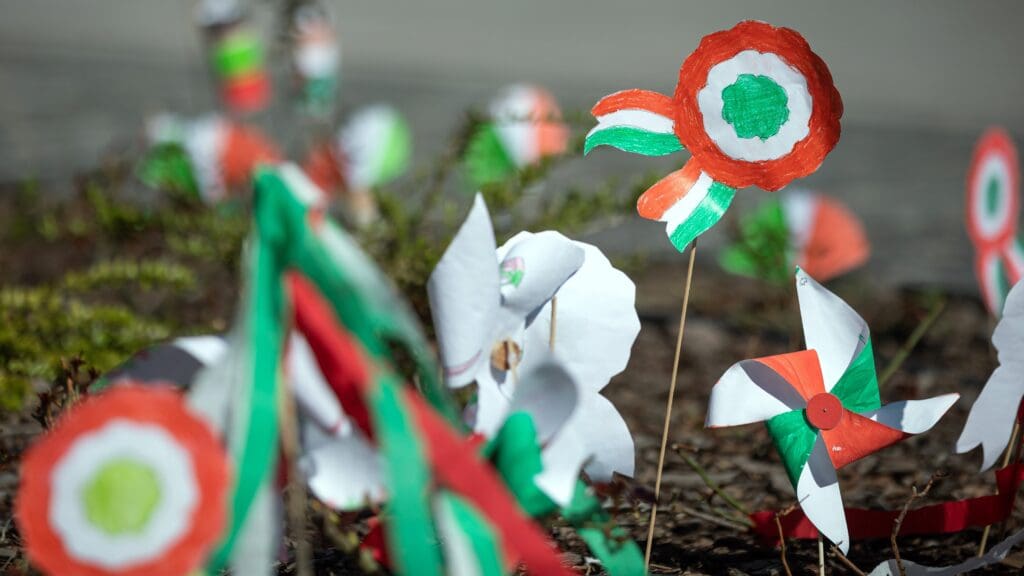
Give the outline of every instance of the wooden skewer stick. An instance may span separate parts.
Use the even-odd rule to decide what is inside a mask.
[[[1014,452],[1014,446],[1018,439],[1018,435],[1020,431],[1020,421],[1015,419],[1014,426],[1011,433],[1010,442],[1006,448],[1001,468],[1004,468],[1008,466],[1011,460],[1011,456]],[[987,525],[984,530],[979,545],[977,556],[980,557],[984,555],[986,548],[992,525]]]
[[[685,328],[685,323],[691,287],[697,243],[695,239],[691,245],[687,273],[680,316],[680,322],[675,351],[670,387],[667,402],[656,477],[654,501],[650,515],[645,554],[645,570],[649,565],[654,537],[654,533],[663,469],[670,426],[673,403],[677,381],[680,357]]]
[[[306,521],[307,495],[304,480],[298,464],[299,450],[299,434],[295,398],[289,386],[283,383],[280,387],[280,429],[282,440],[282,449],[288,465],[289,490],[288,499],[288,522],[295,545],[296,553],[296,576],[313,576],[312,562],[313,558],[312,547],[305,533]]]
[[[818,550],[818,562],[819,576],[825,576],[825,561],[823,539],[820,533],[817,540]]]

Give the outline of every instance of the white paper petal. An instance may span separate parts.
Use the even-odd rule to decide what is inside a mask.
[[[508,412],[525,412],[530,414],[536,428],[538,442],[544,444],[557,435],[569,421],[577,406],[578,396],[577,387],[566,368],[559,362],[548,356],[532,370],[521,374],[522,382],[517,386]]]
[[[574,243],[584,251],[585,258],[579,270],[563,284],[557,293],[556,314],[555,351],[580,386],[596,392],[602,389],[612,377],[624,370],[629,360],[632,348],[640,329],[640,324],[635,305],[635,285],[625,274],[615,268],[598,248],[582,242]],[[552,303],[548,301],[533,317],[526,329],[524,351],[524,364],[532,360],[532,350],[550,348]]]
[[[800,475],[797,486],[797,498],[802,509],[808,519],[819,531],[824,536],[841,550],[845,554],[849,547],[849,537],[841,495],[834,467],[829,459],[826,446],[819,435],[809,458]]]
[[[567,428],[554,438],[543,450],[541,455],[543,467],[541,473],[536,476],[535,483],[548,497],[561,507],[567,506],[571,502],[579,476],[585,462],[589,456],[587,448],[571,428]]]
[[[310,419],[325,431],[341,431],[342,427],[351,427],[336,397],[321,373],[313,352],[305,338],[298,333],[294,333],[289,340],[287,363],[288,374],[298,409],[304,417]]]
[[[342,431],[332,434],[313,422],[306,420],[302,424],[303,452],[299,462],[306,477],[309,488],[316,497],[330,507],[342,510],[363,508],[367,502],[378,502],[384,498],[385,490],[380,471],[379,455],[358,428],[350,424]]]
[[[866,322],[848,305],[840,298],[823,287],[801,269],[797,269],[796,280],[800,309],[807,349],[816,351],[819,357],[826,391],[830,391],[856,357],[869,341],[870,335]]]
[[[521,232],[504,245],[498,255],[502,268],[515,261],[521,272],[521,281],[517,284],[503,281],[500,289],[503,308],[509,316],[518,321],[524,319],[546,303],[572,275],[578,271],[584,262],[584,251],[571,240],[555,231],[546,231],[534,234]]]
[[[437,335],[439,349],[446,380],[450,386],[461,387],[473,381],[478,370],[489,361],[491,339],[500,304],[499,277],[495,255],[495,243],[492,225],[482,196],[478,194],[469,215],[429,278],[427,286],[433,320]]]
[[[783,413],[805,408],[806,402],[787,381],[766,365],[754,360],[745,360],[732,365],[712,388],[705,425],[707,427],[721,427],[741,425],[764,421]]]
[[[1024,318],[1024,282],[1020,282],[1011,289],[1005,303],[1002,317],[994,332],[993,342],[998,352],[999,366],[995,369],[972,407],[956,447],[958,453],[967,452],[980,444],[983,448],[984,456],[981,471],[987,470],[994,464],[1009,442],[1013,424],[1024,390]]]
[[[863,413],[862,415],[881,424],[908,434],[919,434],[930,430],[938,421],[956,402],[959,398],[959,394],[953,393],[943,395],[928,399],[895,402],[885,405],[878,409]]]
[[[614,471],[631,478],[634,474],[635,458],[635,451],[633,439],[625,422],[612,403],[601,394],[586,394],[577,412],[579,416],[572,419],[570,425],[593,457],[584,468],[590,478],[598,482],[610,482]]]
[[[508,395],[501,389],[502,385],[493,378],[489,366],[477,372],[477,399],[475,409],[475,419],[473,425],[474,430],[489,438],[495,435],[503,423],[509,410],[511,391]]]

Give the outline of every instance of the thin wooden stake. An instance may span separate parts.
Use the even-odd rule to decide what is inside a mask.
[[[666,409],[656,477],[655,495],[650,516],[645,554],[645,569],[648,567],[652,550],[662,475],[671,420],[672,409],[676,386],[681,352],[685,328],[685,322],[691,288],[697,243],[695,239],[691,246],[687,273],[680,316],[680,323],[675,350],[673,367]]]
[[[305,484],[298,462],[299,448],[299,435],[295,399],[289,386],[282,384],[280,398],[280,428],[282,440],[282,449],[288,465],[289,490],[288,499],[288,522],[296,550],[296,576],[313,576],[313,558],[312,547],[305,534],[306,520],[307,496]]]
[[[1011,460],[1011,456],[1014,452],[1014,446],[1018,439],[1018,435],[1020,431],[1020,421],[1015,419],[1014,426],[1012,430],[1010,442],[1006,448],[1001,468],[1004,468],[1008,466]],[[980,557],[984,555],[986,548],[992,525],[987,525],[984,530],[979,545],[977,556]]]
[[[557,329],[557,295],[552,297],[551,302],[550,320],[549,341],[549,345],[550,351],[554,352]]]
[[[819,571],[819,576],[825,576],[825,561],[823,539],[820,533],[817,540],[818,550],[818,555],[819,561],[818,565]]]

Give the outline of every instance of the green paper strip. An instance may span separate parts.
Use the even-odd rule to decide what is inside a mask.
[[[478,512],[476,508],[466,501],[448,492],[442,492],[438,497],[440,505],[454,522],[456,527],[467,540],[472,549],[476,562],[474,574],[481,576],[501,576],[504,572],[504,565],[499,538],[491,528],[490,524],[485,517]],[[448,567],[451,568],[451,559],[448,559]]]
[[[682,223],[678,225],[669,235],[670,241],[678,251],[683,252],[692,241],[705,232],[718,222],[729,207],[735,195],[735,189],[713,181],[707,195]]]
[[[801,473],[809,457],[817,437],[817,432],[806,419],[803,410],[794,410],[773,417],[766,422],[766,426],[780,456],[788,476],[795,490]]]
[[[831,393],[839,399],[845,408],[856,413],[861,413],[877,409],[881,407],[879,388],[874,361],[872,344],[869,339],[865,346],[832,389]]]
[[[586,138],[584,146],[584,155],[588,154],[593,148],[604,145],[611,146],[623,151],[648,156],[662,156],[685,150],[681,143],[674,133],[659,133],[628,126],[613,126],[590,133]]]
[[[422,449],[412,417],[399,397],[398,390],[401,385],[393,375],[384,375],[379,378],[368,398],[389,491],[386,513],[389,518],[384,523],[390,549],[397,552],[391,556],[398,574],[440,576],[444,574],[442,560],[433,522],[430,503],[431,475],[426,457]]]
[[[407,170],[411,153],[412,143],[412,137],[408,126],[402,118],[395,115],[394,119],[390,124],[390,128],[386,137],[386,143],[374,173],[373,185],[381,185],[400,176]]]

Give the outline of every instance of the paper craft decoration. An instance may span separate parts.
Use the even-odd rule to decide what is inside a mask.
[[[1024,281],[1014,286],[1007,297],[1002,317],[995,330],[992,339],[998,354],[999,365],[993,372],[972,407],[956,446],[956,453],[965,453],[980,445],[983,449],[983,461],[981,471],[989,469],[1008,445],[1024,392],[1024,383],[1020,380],[1024,371],[1024,357],[1020,354],[1024,347]]]
[[[31,562],[47,574],[65,576],[83,575],[180,576],[200,567],[224,525],[229,468],[223,449],[210,428],[188,410],[181,396],[175,389],[125,383],[83,400],[68,411],[53,429],[36,441],[23,458],[15,516]]]
[[[214,115],[188,120],[168,114],[161,114],[147,122],[147,137],[153,148],[143,161],[139,171],[142,180],[152,186],[180,192],[209,204],[219,203],[248,186],[254,169],[260,164],[279,161],[281,155],[275,144],[255,128]]]
[[[739,362],[728,369],[711,391],[706,427],[735,426],[765,421],[804,512],[817,529],[845,553],[849,547],[849,536],[835,470],[910,436],[928,431],[957,400],[959,394],[948,394],[925,400],[881,404],[869,331],[865,322],[843,301],[798,269],[795,277],[807,350]]]
[[[562,122],[561,112],[553,95],[541,86],[517,84],[505,88],[489,105],[490,120],[480,125],[469,141],[465,154],[465,163],[468,177],[475,188],[505,180],[517,171],[538,162],[543,158],[564,153],[568,142],[568,127]]]
[[[225,106],[232,112],[247,113],[260,111],[270,102],[271,84],[264,60],[262,41],[249,24],[245,11],[238,0],[201,0],[196,6],[196,20],[203,33],[210,65],[218,85],[218,91]]]
[[[241,312],[224,359],[200,375],[189,397],[224,432],[238,471],[231,503],[231,523],[220,549],[206,569],[214,573],[230,559],[238,573],[266,573],[272,558],[276,520],[269,482],[276,464],[279,375],[288,327],[293,326],[307,341],[322,375],[346,414],[380,452],[388,495],[385,533],[398,573],[440,575],[443,567],[433,512],[433,497],[446,490],[471,504],[499,536],[507,571],[520,561],[539,574],[568,574],[542,532],[524,516],[497,474],[454,429],[455,415],[437,381],[438,370],[410,310],[353,241],[324,212],[325,197],[295,166],[288,165],[258,169],[254,202],[256,229],[246,256],[246,288]],[[419,391],[401,385],[394,371],[396,349],[417,368]]]
[[[1011,139],[1002,129],[992,128],[985,132],[976,145],[967,179],[966,213],[968,234],[975,248],[975,270],[986,306],[994,317],[999,315],[1007,292],[1024,276],[1024,249],[1017,237],[1018,216],[1020,208],[1018,153]]]
[[[212,335],[184,337],[160,344],[139,352],[123,364],[106,373],[90,386],[90,392],[96,392],[122,380],[129,380],[139,382],[156,382],[169,383],[181,389],[188,388],[200,370],[220,359],[227,347],[223,337]]]
[[[307,2],[298,6],[292,15],[291,30],[292,54],[293,66],[301,99],[302,107],[307,113],[316,118],[329,119],[335,111],[339,82],[341,58],[341,49],[333,23],[326,6],[318,2]]]
[[[739,240],[723,252],[719,260],[724,268],[733,273],[776,281],[787,281],[791,271],[796,265],[817,280],[824,282],[863,265],[869,257],[870,246],[860,222],[855,215],[837,200],[802,189],[788,190],[762,204],[754,213],[740,220]]]
[[[798,32],[755,21],[744,21],[733,28],[706,36],[682,65],[675,93],[672,97],[644,90],[627,90],[604,97],[591,111],[599,122],[586,137],[585,154],[601,144],[648,156],[661,156],[687,149],[693,155],[683,168],[666,176],[643,194],[637,204],[641,217],[667,222],[666,231],[674,246],[680,251],[719,220],[732,201],[736,189],[754,185],[769,191],[779,190],[793,180],[814,172],[839,140],[842,103],[827,67]]]
[[[923,566],[903,559],[900,564],[894,559],[886,561],[878,565],[867,576],[959,576],[987,566],[998,564],[1003,561],[1014,547],[1024,541],[1024,530],[1020,530],[998,544],[992,547],[990,551],[982,556],[976,556],[952,566],[938,567]],[[902,571],[899,567],[902,562]]]
[[[357,111],[338,132],[335,141],[313,149],[305,165],[305,169],[310,178],[323,190],[342,197],[354,222],[360,226],[372,223],[377,217],[377,208],[371,189],[388,183],[404,174],[408,169],[412,151],[412,137],[409,125],[397,110],[385,104],[375,104]]]
[[[478,194],[470,213],[428,280],[428,293],[446,381],[454,388],[477,382],[474,429],[492,437],[508,414],[521,375],[530,371],[536,362],[542,362],[551,348],[551,298],[557,295],[557,333],[554,351],[581,389],[578,407],[560,435],[544,450],[544,469],[538,482],[551,498],[563,506],[571,500],[575,475],[585,460],[587,474],[597,482],[609,481],[614,471],[631,477],[634,464],[633,442],[626,425],[611,403],[599,393],[612,377],[624,369],[640,327],[634,304],[635,288],[627,276],[614,268],[595,246],[569,240],[556,232],[520,233],[496,250],[493,230],[484,199]],[[567,475],[564,467],[577,467]]]

